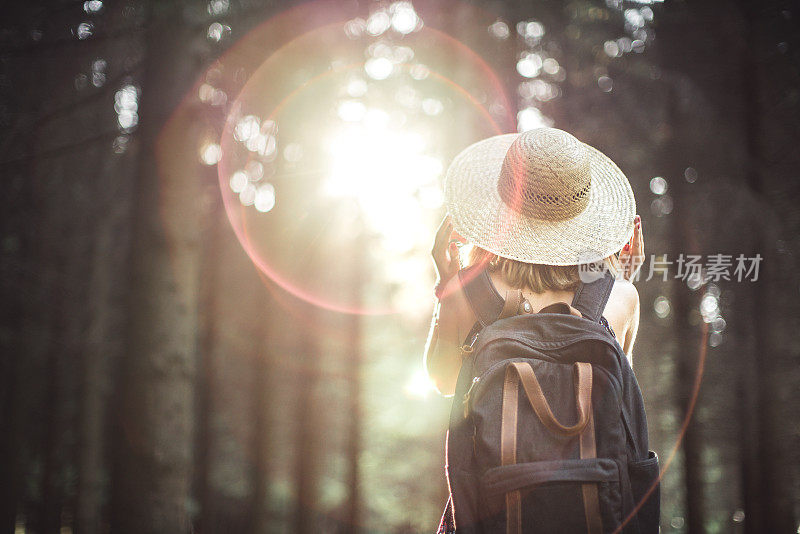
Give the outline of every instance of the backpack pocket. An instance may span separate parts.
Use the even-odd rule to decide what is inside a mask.
[[[657,533],[659,528],[660,518],[660,486],[658,457],[654,451],[649,451],[647,459],[630,462],[628,466],[629,474],[636,512],[636,523],[638,523],[640,533],[644,534]]]
[[[619,470],[615,461],[605,458],[590,458],[532,462],[498,467],[487,470],[482,479],[480,505],[486,532],[507,532],[507,495],[519,492],[521,502],[520,533],[584,533],[588,530],[586,514],[576,513],[576,510],[586,510],[584,503],[584,486],[597,485],[603,531],[611,531],[621,523],[622,501],[619,478]]]
[[[599,455],[595,432],[595,415],[602,423],[602,414],[610,413],[604,399],[612,402],[611,411],[616,412],[616,396],[603,395],[605,386],[597,388],[598,412],[594,413],[592,365],[586,362],[566,364],[529,360],[510,362],[495,374],[495,381],[503,380],[502,387],[487,388],[493,381],[483,382],[483,390],[477,391],[471,412],[476,430],[476,448],[481,485],[478,504],[486,532],[514,534],[531,533],[599,533],[614,530],[622,522],[621,466],[611,457]]]

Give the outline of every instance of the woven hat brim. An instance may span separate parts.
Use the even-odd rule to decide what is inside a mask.
[[[524,262],[552,265],[575,265],[596,262],[620,250],[631,237],[636,207],[633,192],[625,175],[610,159],[597,149],[587,145],[591,171],[591,185],[587,207],[575,217],[559,221],[544,220],[519,214],[505,204],[497,191],[497,183],[506,152],[519,134],[504,134],[482,140],[469,146],[458,155],[448,169],[445,182],[445,199],[455,230],[470,242],[499,256]]]

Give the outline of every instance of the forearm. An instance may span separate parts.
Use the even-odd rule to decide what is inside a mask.
[[[429,375],[431,374],[431,364],[434,359],[435,361],[435,352],[437,347],[439,335],[439,319],[440,303],[437,299],[434,309],[425,346],[423,360],[423,364]]]
[[[640,310],[638,301],[637,301],[629,327],[626,332],[623,349],[631,366],[632,366],[632,352],[638,331]]]
[[[461,353],[460,346],[452,341],[458,337],[452,331],[452,326],[446,321],[441,325],[439,321],[439,306],[438,302],[432,318],[424,355],[424,365],[428,375],[438,391],[442,394],[448,396],[453,394],[461,363]]]

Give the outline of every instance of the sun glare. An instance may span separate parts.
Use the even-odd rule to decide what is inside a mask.
[[[419,369],[410,377],[404,388],[405,393],[410,397],[424,399],[428,397],[428,395],[436,391],[435,384],[424,370]]]
[[[507,93],[495,72],[477,53],[455,38],[425,23],[410,1],[391,1],[371,11],[368,17],[321,25],[276,47],[276,40],[288,23],[275,24],[272,32],[262,29],[235,46],[235,52],[210,69],[196,93],[200,101],[212,106],[226,102],[233,89],[222,87],[226,73],[251,73],[233,101],[217,148],[202,141],[198,153],[203,164],[217,166],[227,215],[241,244],[263,273],[285,290],[313,304],[333,310],[367,314],[401,313],[412,322],[429,314],[431,262],[428,254],[432,232],[443,214],[445,165],[461,148],[480,138],[513,130],[517,125]],[[346,302],[350,297],[323,293],[291,266],[295,250],[282,250],[283,240],[294,233],[347,239],[357,235],[367,243],[377,285],[386,290],[359,303]],[[236,66],[263,49],[275,49],[260,65]],[[537,49],[534,63],[544,76],[557,65],[543,64],[550,56]],[[286,16],[300,22],[312,2]],[[519,119],[526,127],[540,119],[529,111]],[[212,37],[227,38],[224,27]],[[536,79],[527,79],[533,95]]]
[[[421,212],[420,198],[423,194],[428,208],[441,203],[441,196],[431,191],[438,189],[438,179],[443,169],[442,160],[426,153],[428,148],[426,140],[418,133],[404,129],[394,128],[388,114],[378,108],[365,111],[365,121],[343,125],[330,136],[328,143],[330,159],[330,171],[324,184],[324,192],[333,197],[350,197],[356,200],[372,230],[384,237],[387,248],[399,252],[410,250],[419,238],[427,235],[428,230]]]

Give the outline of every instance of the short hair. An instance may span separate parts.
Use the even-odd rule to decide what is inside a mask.
[[[587,266],[571,265],[564,266],[528,263],[502,257],[487,251],[477,246],[473,246],[469,256],[469,265],[486,264],[488,269],[492,272],[499,272],[504,280],[512,287],[523,289],[527,288],[536,293],[541,293],[548,290],[576,290],[580,282],[580,269]],[[618,272],[619,266],[617,255],[612,255],[596,263],[598,268],[610,270],[615,276]]]

